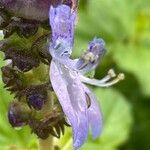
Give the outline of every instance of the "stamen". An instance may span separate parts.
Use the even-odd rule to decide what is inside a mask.
[[[125,76],[123,73],[119,73],[117,77],[111,81],[109,81],[110,79],[115,77],[116,75],[113,69],[111,69],[108,71],[108,75],[106,75],[103,79],[99,80],[95,79],[91,79],[81,75],[80,76],[81,81],[85,83],[101,87],[108,87],[113,85],[117,83],[122,80],[124,80]],[[110,82],[107,82],[108,81]]]
[[[104,83],[108,81],[112,78],[116,77],[116,74],[114,70],[112,69],[110,69],[105,77],[100,80],[99,79],[99,83]]]
[[[100,80],[95,79],[90,79],[91,80],[93,80],[91,81],[95,84],[99,83],[100,84],[105,83],[111,79],[112,78],[116,77],[116,74],[114,70],[112,69],[110,69],[105,77],[104,77]],[[88,82],[90,81],[88,81],[89,79],[89,78],[84,77],[85,76],[80,75],[81,81],[83,77],[84,79],[83,78],[83,82],[85,82],[89,84],[92,84]],[[86,79],[85,80],[85,78],[86,78]]]

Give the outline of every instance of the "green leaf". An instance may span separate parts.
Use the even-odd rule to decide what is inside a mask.
[[[77,37],[87,39],[93,38],[95,36],[101,37],[108,41],[115,42],[117,42],[132,34],[134,30],[134,19],[136,16],[136,11],[138,6],[138,2],[136,1],[132,2],[127,0],[122,1],[118,0],[93,0],[88,2],[88,6],[85,12],[81,10],[79,13],[79,21],[77,25],[77,29],[76,31]]]
[[[143,47],[142,46],[126,45],[119,44],[115,46],[114,47],[115,51],[113,53],[114,60],[115,60],[117,65],[124,70],[134,74],[134,76],[136,76],[139,82],[139,85],[141,89],[143,94],[148,95],[150,95],[150,82],[149,78],[150,66],[150,55],[149,48]]]

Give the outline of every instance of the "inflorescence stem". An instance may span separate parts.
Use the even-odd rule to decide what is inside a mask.
[[[53,137],[52,136],[48,136],[50,137],[44,140],[43,139],[39,139],[39,150],[54,150],[53,139]]]

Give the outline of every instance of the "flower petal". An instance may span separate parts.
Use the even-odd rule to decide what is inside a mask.
[[[94,139],[98,137],[101,133],[102,126],[103,122],[102,118],[102,114],[99,107],[98,103],[97,103],[95,95],[88,89],[88,87],[83,84],[83,87],[86,93],[90,99],[91,103],[91,105],[88,110],[89,123],[90,125],[92,130],[92,134]]]
[[[75,21],[76,17],[76,11],[72,12],[70,7],[62,4],[63,5],[59,5],[56,7],[51,6],[50,9],[49,13],[50,23],[52,31],[52,44],[50,46],[50,53],[57,53],[58,56],[62,56],[68,54],[70,55],[72,52],[72,48],[74,36]]]
[[[73,136],[74,148],[77,149],[83,144],[87,136],[88,132],[88,119],[86,99],[84,89],[83,89],[81,81],[79,79],[78,74],[74,71],[70,70],[63,65],[58,62],[59,61],[54,60],[53,59],[51,63],[50,74],[51,82],[55,92],[58,98],[64,112],[71,124],[73,131]]]
[[[73,130],[77,130],[77,117],[75,113],[72,105],[70,99],[69,95],[65,81],[62,76],[60,72],[60,70],[55,62],[52,59],[50,69],[50,77],[52,85],[57,96],[64,111],[64,112],[68,118],[72,126]]]
[[[68,83],[68,90],[73,107],[78,117],[78,131],[76,139],[74,142],[74,146],[76,150],[77,149],[84,143],[88,133],[88,121],[87,106],[85,94],[84,89],[83,91],[81,80],[80,82],[78,75],[74,71],[75,75],[74,79],[70,80],[72,81]],[[68,78],[67,76],[66,79]]]
[[[105,43],[102,39],[94,38],[93,41],[90,42],[87,50],[80,58],[77,62],[76,65],[76,67],[79,71],[84,73],[92,70],[95,69],[98,64],[100,59],[102,58],[105,53],[106,49],[105,51]]]

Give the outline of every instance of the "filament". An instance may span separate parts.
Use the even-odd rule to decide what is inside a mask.
[[[122,80],[124,80],[125,76],[123,73],[119,73],[116,78],[116,75],[113,69],[110,69],[108,72],[108,73],[105,77],[100,80],[96,79],[91,79],[82,75],[80,75],[80,78],[82,82],[92,85],[102,87],[108,87],[113,85],[117,83]],[[110,79],[112,79],[113,77],[114,79],[110,81]]]

